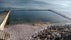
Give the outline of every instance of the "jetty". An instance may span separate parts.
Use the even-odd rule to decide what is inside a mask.
[[[0,40],[10,40],[10,33],[6,32],[4,29],[8,19],[10,12],[11,11],[5,10],[7,11],[3,11],[3,13],[0,13]]]
[[[4,30],[4,28],[7,22],[10,12],[11,11],[4,11],[4,13],[1,13],[0,16],[0,30]]]

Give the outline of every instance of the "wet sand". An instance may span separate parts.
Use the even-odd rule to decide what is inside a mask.
[[[12,34],[11,39],[12,40],[30,40],[30,38],[33,34],[41,29],[41,27],[37,27],[29,24],[18,24],[14,25],[8,25],[6,29],[5,27],[5,31],[10,32]]]

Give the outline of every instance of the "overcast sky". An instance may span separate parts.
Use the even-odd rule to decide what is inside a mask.
[[[42,8],[43,10],[43,8],[47,9],[51,7],[51,8],[55,7],[56,8],[60,7],[61,8],[69,8],[70,10],[70,6],[71,2],[70,0],[0,0],[0,6],[1,4],[0,8],[1,7],[9,8],[7,7],[16,8],[40,8],[38,9]]]
[[[63,14],[70,17],[71,19],[71,0],[0,0],[0,8],[20,8],[25,9],[23,8],[28,9],[51,9],[56,11],[60,13],[64,13]]]

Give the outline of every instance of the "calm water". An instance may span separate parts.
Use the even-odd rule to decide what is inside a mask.
[[[0,10],[3,10],[10,9],[13,11],[11,11],[10,16],[8,21],[10,22],[8,23],[22,23],[29,22],[27,23],[34,22],[40,22],[38,21],[43,22],[47,22],[56,23],[67,22],[71,22],[69,20],[54,13],[46,11],[22,11],[25,9],[49,9],[54,10],[62,14],[67,16],[67,17],[71,18],[71,1],[69,0],[0,0]],[[12,10],[12,9],[16,9],[14,10]],[[17,12],[17,10],[18,10],[18,11]]]
[[[69,22],[69,20],[63,17],[56,14],[52,12],[46,11],[29,11],[17,10],[12,10],[9,17],[8,23],[10,24],[23,23],[27,23],[40,22],[48,22],[55,23],[59,23],[62,22],[60,23],[65,22]]]

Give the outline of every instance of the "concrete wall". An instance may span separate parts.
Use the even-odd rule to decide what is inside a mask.
[[[9,16],[10,12],[11,11],[7,12],[8,13],[3,21],[0,25],[0,30],[4,30],[5,25]]]

